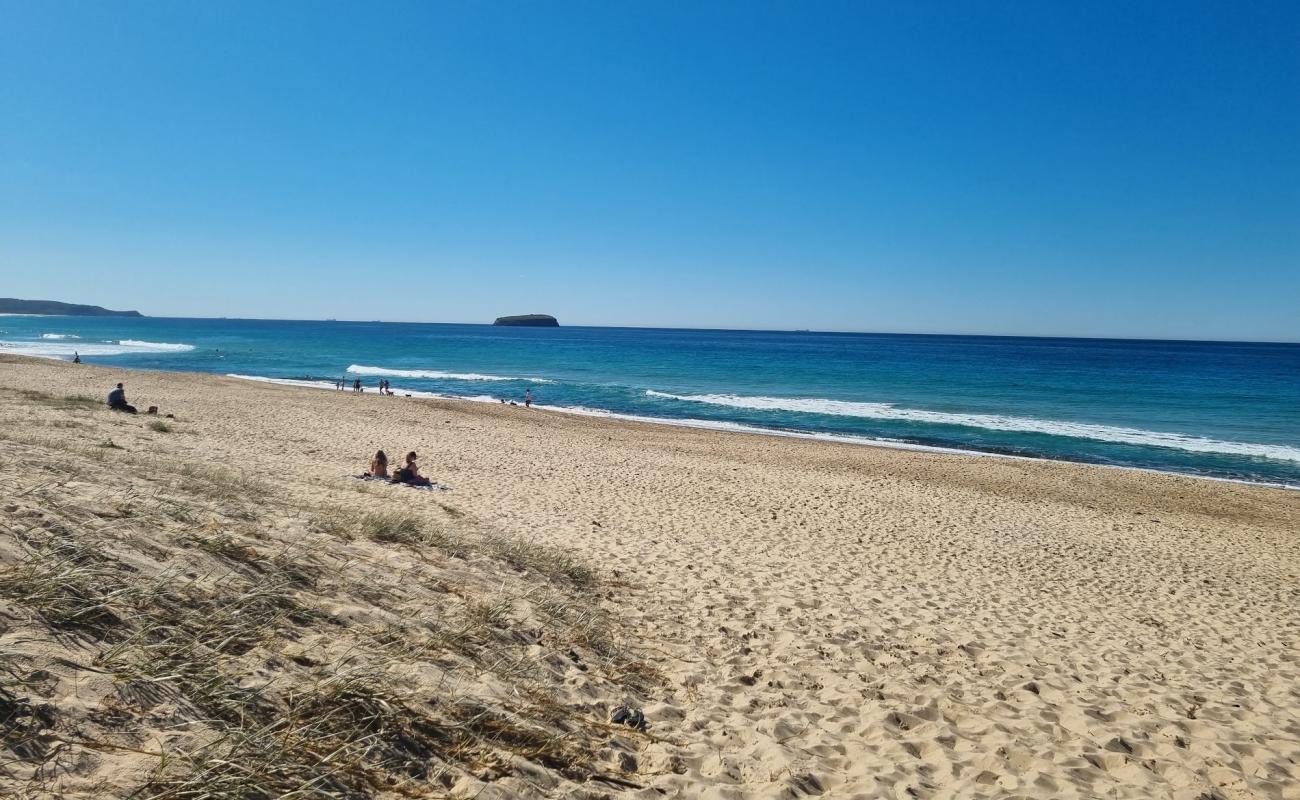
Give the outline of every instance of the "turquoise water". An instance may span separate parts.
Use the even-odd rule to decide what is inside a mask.
[[[530,388],[538,405],[583,412],[653,418],[721,428],[738,428],[1129,466],[1300,487],[1300,345],[1274,344],[563,327],[556,329],[394,323],[51,317],[0,317],[0,350],[62,358],[77,350],[86,362],[135,368],[198,371],[327,386],[339,378],[361,378],[369,388],[385,377],[399,393],[519,401]]]

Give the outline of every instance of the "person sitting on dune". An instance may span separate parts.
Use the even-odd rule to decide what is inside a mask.
[[[115,388],[108,393],[107,404],[110,409],[133,414],[137,413],[137,409],[133,406],[127,403],[125,395],[123,383],[117,383]]]
[[[398,471],[397,481],[415,486],[429,486],[433,484],[429,479],[419,474],[419,468],[416,462],[418,455],[413,451],[407,454],[405,461],[405,466]]]
[[[379,449],[371,462],[369,476],[379,478],[388,478],[388,460],[385,452]]]

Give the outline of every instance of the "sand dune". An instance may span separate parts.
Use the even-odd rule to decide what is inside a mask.
[[[602,588],[590,596],[618,633],[620,650],[655,668],[662,681],[621,685],[615,660],[589,675],[562,670],[549,673],[548,695],[584,720],[598,720],[626,698],[645,708],[649,736],[593,728],[593,771],[622,777],[626,784],[586,782],[522,761],[496,775],[428,788],[428,793],[498,791],[500,796],[621,796],[651,798],[921,797],[1297,798],[1300,787],[1300,493],[1079,465],[921,453],[639,424],[480,404],[331,393],[207,376],[122,371],[8,357],[0,361],[0,383],[57,397],[101,393],[122,378],[133,401],[176,413],[178,431],[158,435],[133,418],[98,410],[59,409],[8,391],[0,424],[9,451],[56,455],[110,438],[129,454],[163,454],[179,463],[220,466],[274,487],[295,510],[262,510],[257,520],[286,542],[308,534],[303,507],[399,509],[435,518],[466,535],[508,535],[560,549],[597,570]],[[378,485],[361,492],[347,477],[381,446],[391,453],[416,449],[431,476],[455,488],[441,495]],[[490,553],[458,568],[466,592],[492,592],[494,580],[515,581]],[[125,792],[135,772],[101,753],[60,778],[82,791],[102,771],[120,769],[112,785]],[[33,484],[11,458],[1,486],[5,505],[38,510],[19,495]],[[32,663],[55,677],[47,702],[81,712],[69,677],[55,665]],[[366,570],[393,559],[414,570],[410,553],[366,543]],[[13,512],[8,512],[0,560],[10,568],[22,555]],[[512,691],[507,682],[463,689],[497,702]],[[322,558],[346,551],[343,543],[317,539]],[[29,649],[37,661],[55,652],[44,644]],[[377,614],[351,599],[357,619]],[[95,493],[84,485],[74,495],[86,504]],[[442,602],[413,594],[409,603]]]

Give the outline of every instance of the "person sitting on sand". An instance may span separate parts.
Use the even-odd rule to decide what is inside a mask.
[[[419,474],[419,468],[416,462],[418,455],[413,451],[406,454],[405,465],[398,473],[398,481],[404,483],[415,486],[429,486],[433,484],[429,479]]]
[[[372,477],[383,478],[388,479],[388,460],[384,451],[379,450],[371,461],[369,475]]]
[[[74,355],[73,364],[80,364],[81,360],[78,352],[74,350]]]
[[[110,409],[133,414],[137,413],[137,409],[133,406],[127,403],[125,395],[123,383],[117,383],[115,388],[108,393],[107,404]]]

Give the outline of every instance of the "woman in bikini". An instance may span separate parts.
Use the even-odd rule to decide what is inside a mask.
[[[428,486],[432,484],[430,480],[420,475],[418,465],[416,462],[418,455],[413,451],[407,454],[405,461],[405,465],[401,471],[400,476],[402,482],[416,486]]]

